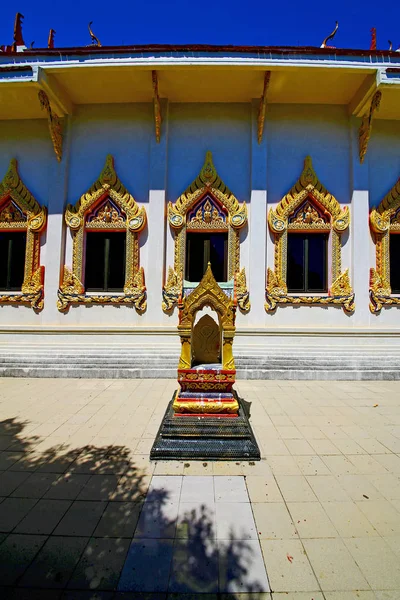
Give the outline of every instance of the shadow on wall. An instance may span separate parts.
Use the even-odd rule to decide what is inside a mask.
[[[9,418],[0,424],[0,597],[18,599],[108,599],[127,598],[126,592],[174,592],[195,594],[225,592],[225,598],[235,598],[237,592],[254,592],[265,591],[252,569],[254,548],[246,541],[235,539],[233,532],[223,541],[217,539],[212,517],[206,504],[198,503],[176,518],[177,499],[164,489],[149,485],[150,478],[143,455],[133,455],[127,447],[114,445],[101,447],[89,445],[74,449],[66,443],[44,449],[43,438],[23,434],[29,423]],[[78,590],[86,590],[84,596]]]

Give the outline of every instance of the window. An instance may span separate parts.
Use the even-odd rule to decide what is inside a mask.
[[[311,234],[288,232],[287,265],[287,280],[288,292],[327,292],[327,250],[328,234],[315,233]]]
[[[0,232],[0,289],[10,291],[20,291],[24,280],[25,255],[26,249],[26,232]]]
[[[392,233],[390,236],[390,248],[389,252],[390,258],[390,281],[391,289],[392,293],[396,294],[400,294],[400,234]]]
[[[219,282],[227,281],[228,232],[218,233],[207,233],[189,232],[186,238],[186,258],[185,279],[191,282],[199,282],[202,278],[207,268],[208,262],[210,262],[214,277]]]
[[[125,263],[126,241],[126,232],[86,232],[86,239],[85,281],[85,287],[87,292],[103,291],[118,292],[123,292],[125,281]]]

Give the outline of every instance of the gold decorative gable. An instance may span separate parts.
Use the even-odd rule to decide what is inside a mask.
[[[170,311],[177,304],[179,296],[177,281],[182,286],[184,277],[186,234],[187,230],[200,229],[205,230],[228,230],[228,278],[233,280],[240,270],[240,244],[239,231],[247,221],[247,209],[245,201],[241,204],[220,178],[213,163],[212,153],[208,151],[202,168],[198,176],[179,198],[174,203],[168,202],[168,220],[174,232],[174,268],[168,271],[168,277],[163,290],[163,298],[162,307],[164,311]],[[247,312],[251,307],[246,294],[247,301],[241,301],[241,310]]]
[[[0,304],[28,304],[36,310],[42,310],[44,302],[44,267],[40,265],[40,233],[45,227],[47,219],[47,213],[46,208],[40,205],[26,187],[19,176],[16,159],[12,159],[7,172],[0,184],[0,231],[26,231],[26,244],[24,278],[20,293],[9,294],[0,292]]]
[[[370,227],[375,236],[376,250],[376,268],[371,268],[370,273],[370,309],[372,313],[377,313],[381,310],[383,305],[387,306],[394,305],[400,305],[400,298],[392,296],[390,281],[390,233],[400,230],[399,216],[400,212],[400,178],[389,192],[382,200],[377,209],[373,209],[370,214]]]
[[[342,305],[345,310],[349,312],[355,310],[354,293],[350,284],[348,269],[342,272],[341,261],[341,235],[348,227],[350,223],[350,217],[348,207],[342,208],[334,196],[328,192],[319,180],[313,168],[311,157],[307,156],[304,163],[304,167],[299,179],[289,192],[284,196],[275,209],[271,208],[268,214],[268,224],[274,236],[275,251],[274,256],[274,271],[268,268],[267,275],[266,300],[265,308],[268,313],[275,310],[278,304],[299,304]],[[287,265],[287,229],[330,231],[332,249],[331,284],[328,296],[299,296],[288,294],[286,281]]]
[[[71,304],[133,304],[138,312],[143,312],[146,308],[146,289],[143,269],[140,265],[138,235],[146,223],[146,213],[144,207],[139,207],[132,195],[128,192],[119,179],[115,170],[113,157],[108,155],[103,169],[98,179],[80,198],[75,205],[69,204],[66,209],[65,216],[66,223],[73,233],[73,260],[72,269],[64,265],[62,285],[58,291],[58,307],[61,312],[67,310]],[[126,276],[123,294],[108,295],[86,294],[84,290],[83,279],[83,260],[85,233],[85,229],[96,229],[109,230],[118,229],[126,230]]]

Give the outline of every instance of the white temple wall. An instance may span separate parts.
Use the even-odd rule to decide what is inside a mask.
[[[161,309],[161,290],[165,272],[173,263],[173,241],[165,210],[167,201],[175,201],[199,173],[207,150],[211,150],[218,173],[240,202],[246,201],[249,209],[249,226],[241,235],[241,264],[246,270],[252,308],[248,316],[238,313],[237,326],[242,332],[237,339],[245,341],[246,329],[258,344],[264,332],[309,330],[321,333],[368,331],[399,331],[399,309],[395,307],[383,309],[380,315],[372,315],[366,308],[368,299],[363,297],[363,308],[348,316],[340,307],[296,306],[278,307],[274,314],[267,314],[264,309],[266,265],[273,267],[274,245],[266,223],[267,206],[275,206],[299,178],[306,154],[312,156],[314,168],[320,180],[342,205],[348,205],[355,221],[349,235],[343,235],[342,266],[350,269],[351,282],[356,281],[355,272],[363,263],[363,273],[357,283],[356,308],[361,307],[360,289],[368,293],[364,251],[369,252],[369,267],[375,266],[374,246],[367,222],[367,206],[376,206],[400,176],[400,122],[374,121],[366,162],[360,170],[354,140],[360,120],[351,124],[346,107],[314,105],[268,105],[263,141],[259,146],[257,139],[258,100],[245,104],[170,104],[164,99],[161,143],[156,144],[152,104],[91,105],[78,107],[65,131],[63,163],[56,163],[46,120],[24,121],[2,121],[0,132],[0,178],[6,172],[11,158],[17,157],[22,180],[38,201],[49,207],[49,230],[42,235],[42,262],[46,267],[46,293],[44,310],[37,314],[29,307],[0,306],[0,327],[1,331],[45,327],[59,331],[112,328],[124,331],[160,329],[175,331],[178,311],[166,316]],[[63,212],[66,202],[75,203],[99,176],[107,154],[113,154],[118,176],[139,204],[146,207],[149,222],[141,237],[141,263],[144,267],[148,292],[148,309],[142,316],[129,306],[72,306],[65,315],[56,309],[60,261],[71,264],[71,236],[63,223]],[[355,231],[362,243],[363,252],[358,254],[351,238]],[[62,242],[62,228],[66,234],[66,248]]]

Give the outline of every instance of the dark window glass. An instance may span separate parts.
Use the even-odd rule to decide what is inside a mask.
[[[220,233],[202,233],[192,232],[187,234],[186,243],[186,260],[185,279],[192,282],[198,282],[202,279],[209,261],[216,281],[222,282],[227,281],[227,254],[228,234],[224,232]]]
[[[122,292],[125,284],[125,266],[126,236],[126,232],[86,232],[85,283],[86,291],[99,291]]]
[[[317,234],[309,234],[288,232],[288,238],[287,261],[287,280],[288,292],[327,292],[327,247],[328,235],[319,233]]]
[[[390,234],[390,282],[392,293],[396,294],[400,294],[400,234]]]
[[[12,291],[20,291],[23,283],[25,263],[26,241],[26,232],[0,232],[0,289]]]

